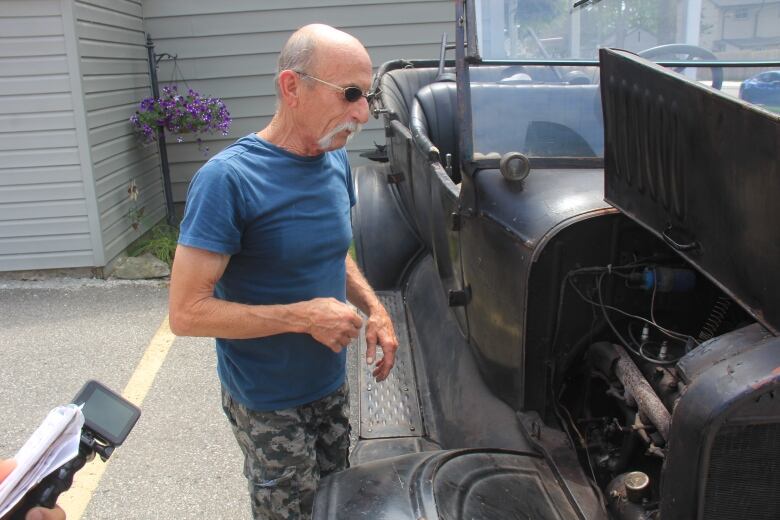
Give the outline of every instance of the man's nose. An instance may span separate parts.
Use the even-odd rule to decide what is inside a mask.
[[[352,111],[351,116],[355,121],[361,124],[367,123],[370,113],[369,103],[365,97],[361,97],[357,102],[353,103]]]

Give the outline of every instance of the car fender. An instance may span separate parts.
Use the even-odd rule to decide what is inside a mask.
[[[399,196],[390,164],[372,164],[355,168],[353,174],[353,185],[357,203],[352,209],[352,222],[356,259],[367,280],[375,290],[387,290],[399,287],[415,258],[423,252],[423,247],[399,202]]]

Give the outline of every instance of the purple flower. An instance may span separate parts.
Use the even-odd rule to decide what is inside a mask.
[[[139,107],[135,114],[130,117],[130,123],[139,133],[145,142],[155,141],[157,137],[156,129],[161,128],[173,134],[185,133],[192,133],[198,135],[219,131],[223,135],[227,135],[232,121],[229,113],[223,101],[219,98],[203,97],[196,91],[188,88],[186,96],[179,94],[176,85],[164,86],[161,98],[146,98],[139,103]],[[177,134],[177,142],[182,142],[184,138]],[[202,139],[198,137],[199,147],[202,151]]]

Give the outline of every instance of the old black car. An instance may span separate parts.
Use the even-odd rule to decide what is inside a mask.
[[[780,519],[780,204],[780,116],[736,98],[741,79],[780,65],[780,47],[762,46],[759,38],[749,53],[728,48],[729,10],[706,0],[497,1],[457,2],[455,44],[443,42],[440,60],[400,60],[382,65],[374,81],[381,93],[374,109],[386,128],[386,161],[355,170],[354,232],[358,262],[393,314],[401,344],[394,373],[385,383],[372,382],[367,368],[359,374],[360,425],[351,468],[322,481],[315,506],[315,518],[426,519]]]

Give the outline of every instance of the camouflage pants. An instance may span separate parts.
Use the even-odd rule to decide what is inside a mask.
[[[310,519],[314,498],[319,479],[333,472],[345,469],[348,465],[349,435],[349,402],[348,387],[346,382],[339,390],[317,401],[293,408],[267,412],[254,411],[234,401],[226,390],[222,389],[223,407],[245,459],[244,473],[248,480],[254,518],[266,520]]]

